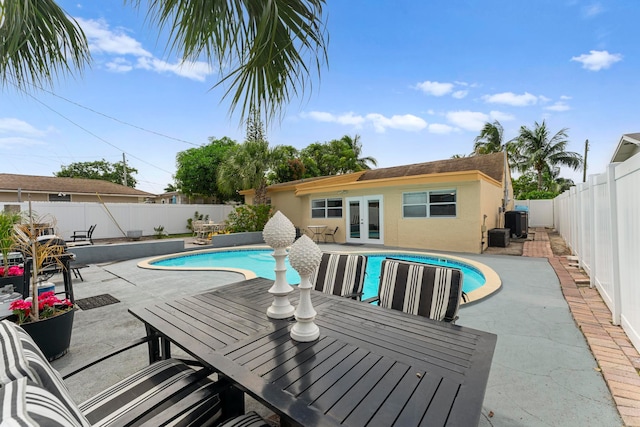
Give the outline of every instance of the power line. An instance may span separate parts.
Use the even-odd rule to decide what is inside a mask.
[[[68,99],[55,93],[48,90],[42,87],[32,84],[35,87],[40,90],[56,97],[76,106],[84,109],[93,113],[133,128],[159,136],[169,139],[187,144],[198,147],[199,147],[203,144],[197,144],[189,141],[174,137],[155,131],[138,126],[124,121],[114,117],[85,106],[74,101]]]

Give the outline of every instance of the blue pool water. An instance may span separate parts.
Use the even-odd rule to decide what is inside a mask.
[[[169,267],[223,267],[244,269],[253,271],[259,276],[275,280],[275,260],[271,255],[273,250],[248,250],[234,251],[228,251],[214,252],[185,255],[153,262],[153,265]],[[440,265],[459,268],[463,271],[464,277],[463,290],[467,293],[485,284],[485,278],[475,267],[455,260],[431,256],[411,255],[390,252],[382,254],[367,255],[366,279],[363,298],[374,297],[377,293],[381,264],[383,258],[390,257],[436,265]],[[286,261],[287,269],[287,281],[291,284],[299,284],[300,276],[289,266],[288,257]]]

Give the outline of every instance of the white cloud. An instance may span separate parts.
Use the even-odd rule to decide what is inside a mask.
[[[550,106],[545,107],[546,110],[555,111],[560,112],[570,110],[570,108],[565,102],[559,101]]]
[[[351,112],[339,115],[326,112],[313,111],[308,113],[302,113],[301,117],[327,123],[335,123],[360,127],[366,123],[371,123],[376,131],[381,133],[386,131],[386,129],[395,129],[407,131],[418,131],[423,129],[427,126],[427,122],[420,118],[411,114],[401,115],[394,115],[389,117],[376,113],[370,113],[365,116],[357,115]]]
[[[463,129],[471,131],[477,131],[481,130],[485,123],[491,119],[489,115],[480,112],[466,111],[453,111],[447,113],[446,116],[447,120],[457,126]]]
[[[452,83],[444,83],[428,81],[426,81],[417,84],[416,87],[420,90],[429,95],[438,96],[443,96],[449,93],[453,90],[454,86]]]
[[[607,51],[599,51],[591,50],[589,54],[584,54],[571,58],[571,61],[574,61],[582,63],[582,67],[591,71],[598,71],[602,69],[607,69],[614,63],[622,60],[622,54],[611,54]]]
[[[460,99],[464,98],[468,95],[468,91],[466,90],[457,90],[459,91],[455,91],[452,95],[453,98]]]
[[[559,97],[561,98],[559,99],[564,100],[569,100],[573,98],[570,96],[563,95]]]
[[[439,134],[449,134],[455,131],[456,130],[455,128],[445,124],[435,123],[433,123],[428,125],[428,130],[430,133]]]
[[[19,134],[27,136],[32,136],[39,137],[47,135],[47,131],[40,130],[36,128],[30,124],[24,121],[14,118],[0,118],[0,134],[5,133]]]
[[[582,12],[585,17],[590,18],[598,15],[602,13],[604,10],[601,4],[599,3],[593,3],[593,4],[586,6],[582,8]]]
[[[538,101],[540,98],[527,92],[523,94],[518,95],[511,92],[505,92],[491,95],[486,95],[481,98],[488,103],[504,104],[514,106],[522,106],[535,105]],[[547,98],[539,97],[543,100]]]
[[[394,115],[389,118],[377,113],[371,113],[366,115],[366,119],[372,123],[376,132],[382,133],[386,131],[387,128],[409,131],[418,131],[427,127],[427,122],[420,118],[411,114],[401,115]]]
[[[178,76],[200,81],[204,81],[208,75],[213,75],[214,71],[208,63],[200,61],[194,62],[182,62],[170,63],[154,57],[151,53],[144,49],[141,43],[125,33],[124,29],[111,29],[105,20],[89,20],[81,18],[76,18],[86,35],[89,42],[90,49],[93,54],[102,54],[113,58],[105,62],[106,69],[113,72],[124,73],[137,69],[142,69],[160,73],[172,73]],[[132,62],[125,56],[132,56],[137,59]]]
[[[515,117],[511,114],[498,111],[491,111],[489,114],[492,120],[497,120],[502,122],[505,121],[511,121],[515,119]]]

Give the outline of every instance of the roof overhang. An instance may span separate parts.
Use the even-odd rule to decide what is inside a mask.
[[[634,133],[630,134],[624,134],[621,138],[611,159],[611,163],[617,163],[625,161],[636,154],[640,152],[640,133]]]

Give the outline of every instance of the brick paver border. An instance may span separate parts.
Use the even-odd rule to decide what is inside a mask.
[[[571,265],[570,260],[566,257],[555,256],[552,251],[547,231],[543,228],[535,228],[534,239],[525,242],[523,248],[523,256],[547,258],[559,279],[562,291],[577,325],[581,330],[593,354],[626,426],[640,426],[640,356],[621,327],[612,325],[612,315],[596,289],[588,287],[588,277],[583,270]]]

